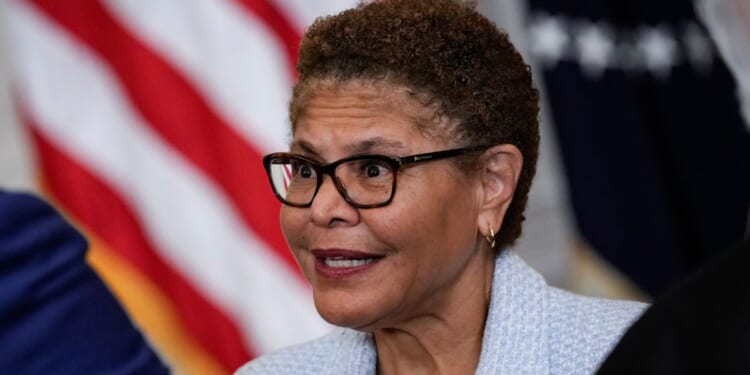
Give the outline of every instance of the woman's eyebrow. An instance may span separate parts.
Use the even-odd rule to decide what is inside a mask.
[[[369,153],[375,150],[379,150],[386,149],[390,151],[396,151],[407,150],[406,146],[400,141],[392,140],[381,137],[372,137],[374,138],[369,138],[351,145],[349,148],[351,153],[355,154],[364,153]]]
[[[291,144],[290,149],[293,152],[297,152],[301,151],[307,154],[312,156],[319,157],[320,156],[313,145],[311,143],[304,141],[298,141]]]

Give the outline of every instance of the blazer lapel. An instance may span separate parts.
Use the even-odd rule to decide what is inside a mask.
[[[375,375],[377,363],[377,356],[374,342],[370,334],[348,329],[341,329],[336,333],[340,335],[340,339],[332,340],[338,344],[331,348],[333,351],[332,359],[322,373],[326,375],[338,375],[342,374],[361,375]]]
[[[491,301],[484,333],[481,356],[476,374],[548,374],[549,370],[546,311],[547,307],[547,284],[541,276],[510,250],[505,250],[497,259],[494,272]]]

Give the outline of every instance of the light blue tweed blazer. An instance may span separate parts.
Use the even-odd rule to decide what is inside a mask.
[[[592,374],[627,328],[646,307],[642,303],[591,298],[575,295],[547,285],[542,277],[513,252],[508,250],[497,257],[489,312],[483,338],[482,350],[476,374]],[[374,375],[376,371],[377,355],[371,334],[341,328],[328,335],[313,341],[294,346],[257,358],[239,369],[235,374],[279,374]]]

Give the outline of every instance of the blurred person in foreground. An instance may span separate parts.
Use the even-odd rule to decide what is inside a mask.
[[[299,78],[290,104],[291,152],[269,154],[263,159],[275,194],[282,203],[281,226],[292,251],[312,288],[317,309],[324,319],[341,328],[324,337],[256,359],[238,370],[238,374],[399,374],[592,373],[629,324],[644,308],[640,303],[585,298],[551,287],[509,248],[521,234],[521,224],[538,152],[538,91],[533,87],[529,68],[503,32],[468,5],[444,0],[389,1],[364,4],[335,16],[318,19],[303,36],[298,65]]]
[[[86,261],[85,257],[88,247],[86,239],[47,202],[31,194],[0,190],[0,374],[122,374],[165,375],[169,371],[134,324],[111,292]]]
[[[644,374],[750,374],[750,282],[746,276],[746,268],[750,261],[750,213],[749,209],[744,241],[736,244],[686,278],[673,285],[664,295],[660,296],[628,330],[597,372],[601,375]]]

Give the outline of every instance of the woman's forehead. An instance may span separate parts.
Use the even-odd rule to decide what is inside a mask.
[[[294,141],[290,151],[327,160],[334,154],[336,158],[353,155],[371,153],[397,156],[409,154],[415,145],[407,144],[408,140],[400,140],[377,136],[368,138],[355,138],[347,140],[311,141],[304,139],[298,139]]]
[[[365,128],[369,131],[387,128],[392,125],[407,127],[406,131],[415,131],[428,138],[434,138],[438,134],[444,136],[450,128],[448,120],[437,115],[435,105],[426,105],[414,91],[404,86],[380,81],[352,80],[354,81],[337,82],[321,81],[313,83],[292,104],[292,109],[295,113],[292,131],[293,138],[297,139],[298,127],[302,125],[338,124],[343,125],[356,125],[362,132]]]
[[[412,90],[404,86],[381,81],[367,80],[351,80],[340,82],[325,80],[317,80],[309,83],[304,96],[296,103],[299,107],[302,116],[313,103],[317,106],[325,105],[325,101],[336,100],[342,103],[360,102],[373,107],[391,107],[395,109],[402,107],[408,108],[409,114],[415,111],[427,113],[428,108],[417,101]]]
[[[296,130],[293,136],[291,148],[293,152],[303,152],[307,154],[320,156],[325,159],[333,155],[340,157],[363,153],[382,153],[394,155],[406,154],[415,149],[420,149],[435,142],[421,133],[411,119],[393,111],[381,111],[365,108],[338,106],[328,103],[326,109],[319,110],[311,107],[310,114],[300,119]]]

